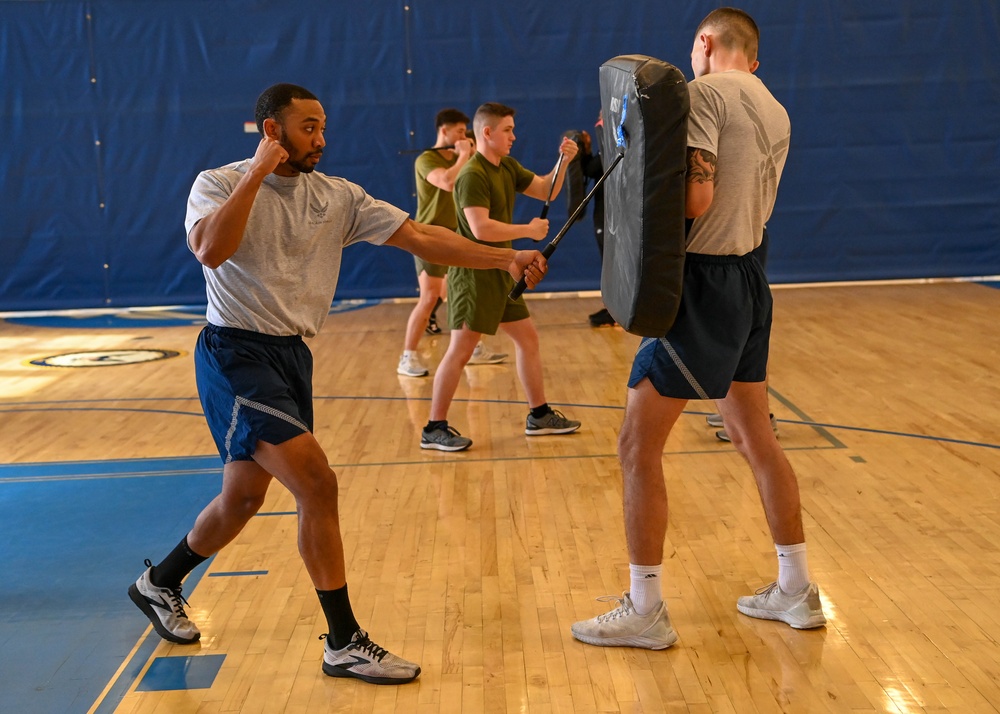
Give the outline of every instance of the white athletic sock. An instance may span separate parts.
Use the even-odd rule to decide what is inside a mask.
[[[663,600],[661,586],[662,564],[653,566],[630,564],[630,598],[638,614],[645,615],[656,609]]]
[[[412,358],[412,357],[416,356],[417,352],[418,351],[412,350],[404,350],[403,356],[408,359]]]
[[[806,547],[805,543],[789,545],[775,545],[778,562],[778,585],[783,592],[791,594],[799,592],[809,584],[809,580]]]

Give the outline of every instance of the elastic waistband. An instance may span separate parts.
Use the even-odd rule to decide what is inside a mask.
[[[736,264],[748,262],[753,259],[752,253],[748,253],[740,256],[736,255],[720,255],[692,253],[688,252],[685,256],[685,261],[696,263],[719,264]]]
[[[208,332],[228,337],[274,345],[291,345],[303,342],[301,336],[296,335],[284,336],[278,336],[234,328],[217,326],[209,323],[204,329]]]

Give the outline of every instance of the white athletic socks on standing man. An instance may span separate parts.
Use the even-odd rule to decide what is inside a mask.
[[[629,597],[638,615],[645,615],[657,608],[662,601],[662,565],[649,566],[630,564],[630,586]]]
[[[791,594],[800,592],[809,584],[809,580],[806,549],[806,543],[788,545],[775,545],[778,562],[778,586],[783,592]]]

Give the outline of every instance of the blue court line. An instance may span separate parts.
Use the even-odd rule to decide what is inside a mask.
[[[135,398],[109,398],[87,399],[51,400],[39,400],[24,402],[6,402],[0,403],[0,407],[13,406],[29,406],[69,404],[82,404],[130,402],[163,401],[199,401],[199,397],[137,397]]]
[[[48,412],[63,411],[111,412],[132,412],[136,413],[165,414],[198,417],[203,417],[203,412],[190,412],[161,409],[118,407],[30,407],[4,408],[0,404],[0,413]]]
[[[218,456],[196,456],[146,459],[128,459],[109,461],[78,461],[72,462],[0,464],[0,485],[40,481],[64,481],[77,480],[135,478],[153,476],[183,476],[208,472],[221,473],[222,467]]]
[[[156,657],[137,686],[135,691],[182,691],[211,688],[226,657],[226,654],[175,656]]]

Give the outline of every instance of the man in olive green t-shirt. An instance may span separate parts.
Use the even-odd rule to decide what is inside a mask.
[[[498,327],[502,327],[515,343],[518,374],[531,411],[527,417],[525,432],[529,436],[572,433],[580,427],[580,422],[568,419],[550,408],[545,397],[538,335],[523,298],[511,300],[507,297],[514,283],[494,270],[472,270],[450,269],[449,321],[451,332],[449,347],[435,375],[429,422],[422,431],[421,448],[461,452],[473,443],[448,424],[447,413],[465,366],[482,334],[495,334]],[[548,234],[548,220],[534,217],[528,224],[512,224],[515,195],[519,193],[544,201],[561,190],[566,167],[578,151],[577,143],[564,137],[558,149],[565,159],[557,174],[555,169],[543,177],[530,172],[509,155],[514,139],[514,109],[495,103],[486,103],[479,107],[474,118],[476,153],[460,171],[455,183],[454,195],[459,234],[476,242],[508,247],[515,238],[529,237],[539,242]]]
[[[437,133],[434,147],[454,147],[441,149],[430,149],[420,154],[415,163],[415,179],[417,195],[416,222],[440,226],[455,230],[457,223],[452,192],[457,175],[475,151],[474,142],[467,134],[470,118],[458,109],[446,108],[438,112],[435,118]],[[397,374],[409,377],[425,377],[430,371],[421,363],[417,350],[420,338],[425,329],[430,334],[440,333],[434,313],[445,297],[447,266],[432,264],[414,255],[419,291],[418,301],[409,316],[404,339],[404,349],[397,368]],[[476,346],[471,362],[478,364],[495,364],[505,361],[507,354],[492,352],[481,343]]]

